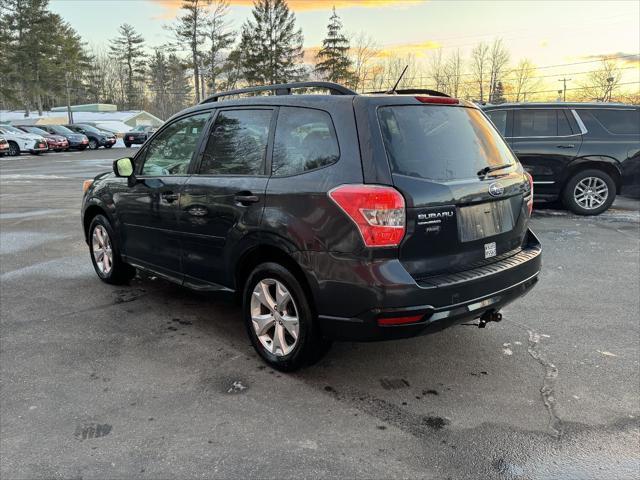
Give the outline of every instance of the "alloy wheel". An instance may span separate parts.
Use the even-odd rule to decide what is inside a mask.
[[[252,324],[258,339],[264,348],[270,353],[278,357],[285,356],[292,352],[297,344],[299,336],[299,315],[297,307],[293,298],[289,291],[282,282],[271,278],[266,278],[259,281],[255,286],[252,293],[250,305]]]
[[[598,177],[587,177],[579,181],[574,188],[574,200],[579,206],[587,210],[593,210],[598,208],[604,204],[607,200],[609,195],[609,189],[605,181]]]
[[[93,230],[92,239],[92,254],[96,264],[101,274],[108,275],[111,271],[113,267],[113,252],[110,238],[105,228],[101,225],[97,225]]]

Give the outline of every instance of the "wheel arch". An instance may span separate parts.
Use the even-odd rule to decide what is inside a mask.
[[[316,298],[314,294],[309,277],[305,274],[304,270],[295,259],[292,251],[285,247],[283,243],[277,244],[268,241],[253,246],[245,251],[239,258],[236,264],[234,275],[234,284],[239,300],[241,300],[247,279],[254,268],[260,264],[270,262],[278,263],[286,268],[294,275],[309,298],[312,310],[316,312]]]
[[[565,177],[563,178],[562,187],[563,190],[570,179],[579,172],[583,170],[592,169],[600,170],[610,175],[616,186],[616,194],[620,194],[622,183],[622,173],[620,163],[615,159],[611,157],[601,156],[589,156],[587,157],[582,157],[574,160],[567,166]]]
[[[84,234],[86,243],[89,243],[89,228],[92,221],[97,215],[104,215],[109,221],[114,229],[116,228],[116,224],[114,220],[106,207],[102,203],[95,199],[91,199],[87,201],[87,204],[83,212],[82,221]]]

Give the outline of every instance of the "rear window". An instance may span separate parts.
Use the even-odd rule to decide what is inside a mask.
[[[389,162],[394,173],[434,180],[447,180],[477,178],[477,172],[485,167],[516,163],[516,159],[492,124],[480,111],[471,108],[436,106],[416,106],[385,106],[378,110],[378,116]]]
[[[614,134],[640,134],[640,109],[638,110],[591,109],[585,111],[592,115],[605,129]],[[578,112],[581,113],[583,109]]]

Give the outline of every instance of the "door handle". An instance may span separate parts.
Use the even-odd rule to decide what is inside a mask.
[[[238,203],[243,204],[241,205],[246,205],[259,202],[259,197],[248,192],[247,194],[243,193],[237,194],[234,196],[234,200]]]
[[[171,203],[179,199],[179,195],[173,192],[169,191],[165,192],[162,192],[161,196],[167,203]]]
[[[576,146],[573,144],[566,144],[564,145],[558,145],[555,147],[560,148],[568,149],[573,148]]]

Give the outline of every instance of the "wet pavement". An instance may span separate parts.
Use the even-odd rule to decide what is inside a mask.
[[[110,168],[112,160],[126,155],[126,149],[0,159],[0,376],[0,478],[314,478],[446,478],[547,479],[637,478],[640,474],[640,389],[639,284],[640,202],[620,197],[610,211],[598,217],[579,217],[550,207],[536,211],[533,226],[544,246],[544,264],[540,282],[529,295],[505,309],[501,324],[489,324],[484,331],[468,324],[416,339],[373,344],[339,343],[315,366],[287,376],[265,366],[250,347],[237,307],[142,274],[127,287],[111,287],[100,282],[93,272],[79,222],[82,180]]]

